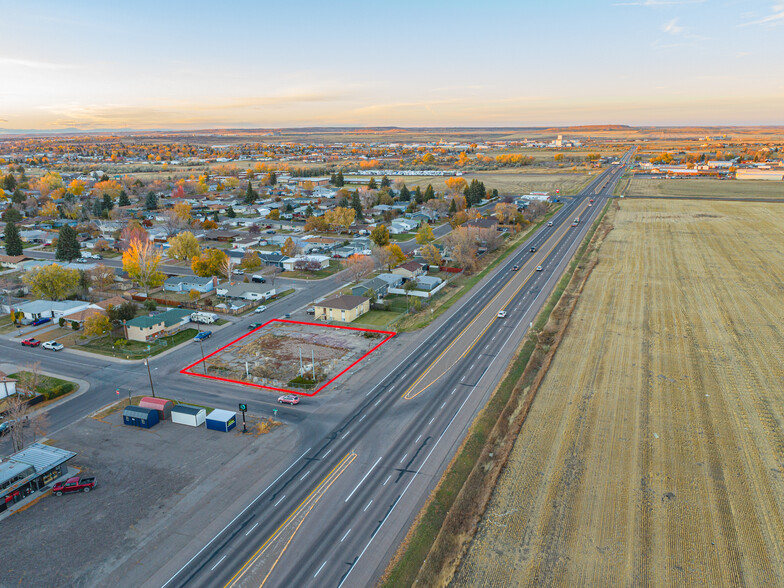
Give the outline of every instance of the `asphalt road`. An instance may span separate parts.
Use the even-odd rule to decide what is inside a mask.
[[[258,496],[236,513],[219,534],[192,542],[192,552],[178,554],[145,584],[151,586],[366,586],[375,583],[467,431],[469,425],[503,375],[529,325],[546,300],[623,171],[622,166],[613,166],[595,179],[580,195],[569,200],[553,218],[554,227],[543,227],[472,290],[471,294],[438,320],[418,341],[378,367],[379,383],[367,390],[356,390],[356,404],[332,427],[327,420],[309,429],[291,462],[260,478]],[[431,367],[443,363],[446,352],[454,354],[443,372]],[[424,387],[421,376],[429,372],[431,381]],[[507,309],[507,318],[496,318],[500,309]],[[581,220],[577,227],[569,226],[577,215]],[[588,207],[589,197],[597,199],[594,206]],[[531,245],[538,247],[535,254],[528,252]],[[286,419],[297,407],[283,413]]]

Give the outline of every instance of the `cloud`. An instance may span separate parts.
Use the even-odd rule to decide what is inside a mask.
[[[673,35],[678,35],[684,32],[684,28],[678,25],[678,19],[674,18],[665,24],[663,28],[663,32]]]
[[[0,66],[6,65],[14,67],[21,67],[33,69],[47,69],[51,70],[68,69],[74,69],[78,66],[66,64],[61,64],[49,62],[33,60],[21,59],[0,56]]]
[[[771,5],[771,13],[768,15],[759,19],[743,23],[738,26],[768,25],[773,26],[784,23],[784,4]]]

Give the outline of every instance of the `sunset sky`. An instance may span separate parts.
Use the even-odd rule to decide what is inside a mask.
[[[529,126],[577,124],[696,125],[784,124],[784,0],[758,2],[753,0],[505,1],[289,2],[10,2],[0,0],[4,24],[0,55],[0,129],[119,129],[306,126]]]

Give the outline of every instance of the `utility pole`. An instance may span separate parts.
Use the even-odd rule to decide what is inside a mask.
[[[145,365],[147,366],[148,374],[150,382],[152,394],[153,397],[156,397],[153,384],[149,362],[148,358],[145,358],[144,361]]]

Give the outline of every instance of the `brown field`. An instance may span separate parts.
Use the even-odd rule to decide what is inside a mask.
[[[520,170],[502,170],[483,172],[466,172],[463,176],[468,183],[475,178],[483,182],[487,189],[497,189],[501,195],[520,195],[535,191],[548,191],[553,193],[559,188],[562,194],[573,194],[578,192],[581,187],[589,182],[597,171],[591,174],[584,171],[574,173],[532,173]],[[447,177],[435,176],[417,176],[415,177],[396,177],[390,178],[394,184],[399,181],[406,183],[407,187],[412,189],[419,185],[423,190],[430,183],[436,191],[446,191],[445,181]]]
[[[784,198],[784,181],[756,180],[682,179],[662,179],[632,178],[628,186],[624,186],[625,179],[621,183],[617,193],[633,196],[682,196],[698,198],[746,198],[750,199],[773,198]]]
[[[615,224],[599,251],[599,262],[585,286],[569,327],[520,434],[475,538],[453,584],[460,586],[784,586],[784,366],[784,248],[784,206],[754,203],[627,200],[607,218]]]

